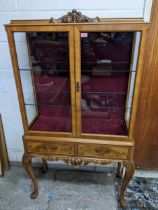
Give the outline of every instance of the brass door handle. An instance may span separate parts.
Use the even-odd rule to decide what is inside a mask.
[[[45,145],[44,148],[46,151],[51,152],[55,151],[58,147],[56,146],[51,146]]]
[[[80,86],[79,82],[76,82],[76,91],[79,92],[80,90]]]
[[[103,147],[100,147],[94,150],[99,154],[103,154],[111,152],[111,148],[105,147],[107,148]]]

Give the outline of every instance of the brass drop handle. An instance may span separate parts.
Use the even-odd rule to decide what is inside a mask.
[[[100,154],[103,154],[111,152],[111,149],[107,147],[106,148],[104,147],[100,147],[94,150],[96,151],[96,152]]]
[[[56,146],[51,146],[51,147],[47,145],[46,146],[45,144],[44,149],[49,152],[55,151],[58,147]]]

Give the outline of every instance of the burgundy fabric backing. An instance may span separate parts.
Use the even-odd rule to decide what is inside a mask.
[[[39,116],[33,125],[31,129],[33,130],[48,131],[56,131],[71,132],[72,128],[71,121],[71,114],[70,97],[68,89],[69,87],[69,80],[63,77],[57,77],[45,75],[41,76],[35,75],[35,84],[37,96],[39,112]],[[127,130],[126,125],[124,119],[125,108],[119,106],[125,104],[126,94],[119,97],[115,94],[111,96],[112,107],[106,108],[96,108],[96,109],[92,107],[88,110],[82,110],[82,133],[110,134],[127,135]],[[106,90],[108,92],[115,92],[116,90],[120,92],[126,92],[128,83],[128,75],[125,73],[118,74],[120,75],[114,73],[113,75],[105,77],[99,77],[91,78],[90,82],[86,83],[82,86],[83,90],[90,90],[94,92],[102,91]],[[83,97],[87,102],[90,100],[88,96]],[[39,81],[46,82],[42,85]],[[50,84],[50,85],[46,86],[45,84]],[[51,84],[51,80],[53,83]],[[113,105],[115,106],[113,109]]]
[[[132,47],[133,33],[123,32],[112,35],[112,33],[92,32],[89,32],[86,37],[81,38],[81,73],[83,77],[87,77],[87,82],[82,82],[85,79],[81,79],[82,86],[81,94],[82,120],[81,118],[82,129],[82,133],[126,135],[127,134],[127,130],[124,118],[125,116],[126,95],[127,91]],[[52,32],[50,33],[37,33],[37,35],[30,33],[30,37],[29,41],[31,50],[31,55],[34,59],[33,67],[37,67],[41,69],[40,73],[34,73],[35,83],[39,113],[39,116],[32,126],[31,130],[47,131],[72,132],[71,98],[70,95],[69,67],[69,60],[68,33]],[[105,60],[110,60],[112,64],[104,64],[99,62],[105,62]],[[102,75],[97,75],[100,70]],[[120,71],[127,71],[123,73]]]
[[[101,94],[98,99],[98,104],[97,102],[97,98],[93,98],[92,95],[90,93],[89,97],[92,97],[92,99],[89,99],[90,100],[95,100],[95,105],[98,105],[98,107],[89,109],[91,110],[82,110],[82,133],[104,134],[123,135],[127,135],[127,129],[126,124],[124,119],[125,115],[126,94],[128,85],[128,74],[126,73],[112,73],[112,75],[110,76],[95,77],[91,77],[90,83],[84,84],[82,88],[82,89],[84,93],[85,89],[88,91],[89,88],[92,92],[107,92],[106,96]],[[103,107],[100,104],[102,101],[106,104]],[[119,92],[124,94],[119,95],[115,93]],[[84,98],[87,102],[89,100],[88,99]],[[107,105],[106,103],[108,99],[108,101]],[[98,96],[98,94],[95,95]],[[109,92],[110,94],[107,93]],[[108,108],[105,107],[107,106]]]

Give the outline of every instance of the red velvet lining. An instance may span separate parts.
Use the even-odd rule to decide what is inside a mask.
[[[63,132],[71,132],[72,129],[70,128],[72,127],[71,124],[71,118],[66,117],[52,116],[39,115],[38,119],[36,121],[33,125],[31,129],[33,130],[42,131],[46,131]]]
[[[133,33],[127,33],[125,32],[116,34],[106,33],[87,33],[87,38],[81,38],[81,70],[82,68],[81,74],[89,79],[84,84],[81,78],[82,86],[82,95],[81,99],[82,111],[82,117],[81,121],[82,125],[82,133],[127,135],[127,130],[124,118],[125,114],[126,96],[128,85],[129,72],[125,73],[118,72],[120,71],[129,71],[132,47]],[[31,55],[35,61],[32,65],[42,70],[41,72],[34,73],[36,94],[38,104],[39,116],[32,126],[31,130],[65,132],[72,132],[72,124],[70,91],[69,68],[68,37],[68,33],[58,33],[51,33],[37,33],[37,35],[30,36],[30,43]],[[111,61],[110,64],[105,64],[105,59]],[[99,75],[99,71],[103,71],[103,75]],[[100,65],[99,61],[103,61]],[[110,108],[105,108],[110,106]]]
[[[38,106],[39,112],[39,117],[32,126],[32,130],[46,131],[63,132],[72,132],[71,116],[70,95],[68,92],[69,82],[66,78],[62,77],[58,77],[50,76],[45,75],[41,77],[36,75],[35,80],[35,85],[37,94],[38,104],[42,104]],[[96,108],[92,107],[88,110],[82,110],[82,133],[104,134],[125,135],[127,134],[127,130],[124,118],[125,108]],[[121,92],[125,93],[127,89],[128,82],[128,78],[127,74],[120,73],[119,75],[115,74],[112,76],[91,78],[90,81],[82,85],[84,99],[85,97],[87,102],[89,100],[88,96],[84,96],[84,92],[100,92],[98,91],[104,92],[106,89],[106,92]],[[114,104],[121,105],[125,105],[126,94],[118,97],[114,94],[111,99]],[[39,84],[40,83],[40,79],[51,84],[51,80],[55,84],[47,88],[45,84],[43,89]],[[64,92],[67,93],[64,96]]]
[[[96,118],[94,117],[90,119],[84,119],[83,117],[82,122],[82,133],[87,133],[100,134],[123,135],[127,135],[127,130],[125,122],[123,119],[110,119]]]

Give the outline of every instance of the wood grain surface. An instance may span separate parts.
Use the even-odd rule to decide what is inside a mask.
[[[154,0],[152,12],[151,24],[149,30],[147,41],[145,57],[144,61],[144,65],[141,83],[141,89],[139,99],[139,104],[137,112],[137,119],[135,125],[135,129],[134,135],[136,143],[134,154],[135,163],[137,168],[152,169],[158,169],[158,12],[157,14],[158,8],[158,1]]]

